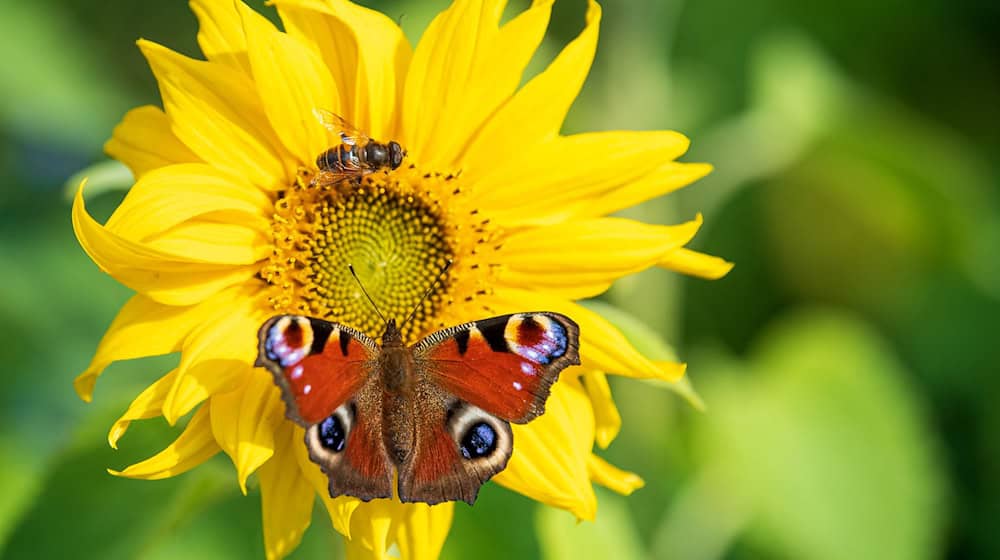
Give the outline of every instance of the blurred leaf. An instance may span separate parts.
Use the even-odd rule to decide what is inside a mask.
[[[5,100],[0,106],[0,122],[22,135],[40,142],[52,142],[89,149],[103,141],[110,127],[130,103],[131,97],[117,80],[115,71],[98,58],[93,40],[68,15],[68,11],[50,8],[45,2],[11,2],[4,5],[3,31],[0,35],[0,52],[9,53],[4,65],[0,65],[0,97]]]
[[[583,558],[612,558],[626,560],[640,560],[646,558],[640,538],[623,497],[598,489],[599,507],[595,522],[579,522],[571,515],[564,511],[542,505],[536,507],[536,524],[544,558],[548,560],[577,560]]]
[[[674,349],[661,338],[659,334],[637,318],[617,307],[597,300],[588,300],[580,303],[589,309],[599,314],[620,330],[625,337],[645,356],[654,361],[661,361],[678,362],[679,360]],[[705,410],[705,404],[691,384],[689,377],[686,375],[678,381],[669,383],[658,380],[642,380],[654,386],[667,387],[682,396],[691,405],[699,410]]]
[[[695,160],[710,161],[716,168],[698,187],[684,192],[685,206],[709,215],[739,189],[752,185],[754,181],[776,175],[794,163],[836,122],[851,98],[851,92],[826,54],[808,36],[791,31],[769,34],[755,45],[750,70],[750,105],[745,112],[717,124],[693,145],[692,150]]]
[[[41,488],[43,476],[39,472],[41,468],[40,461],[30,453],[26,453],[25,445],[6,434],[0,434],[0,456],[4,457],[4,461],[0,464],[0,492],[5,497],[0,503],[0,551],[20,516],[31,504]]]
[[[128,190],[133,184],[135,179],[131,171],[123,164],[115,160],[105,160],[93,164],[70,177],[63,186],[64,196],[67,201],[72,201],[82,182],[86,179],[86,197],[90,199],[106,192],[118,190]]]
[[[701,494],[714,497],[721,511],[742,511],[752,515],[751,534],[755,541],[785,557],[827,560],[874,558],[887,560],[933,558],[940,554],[942,521],[946,518],[945,485],[940,467],[934,459],[937,449],[914,394],[906,383],[908,375],[879,338],[857,321],[825,313],[807,313],[786,320],[762,337],[762,345],[748,370],[731,367],[729,373],[719,373],[707,391],[714,406],[696,433],[705,471],[699,483],[708,487]],[[683,543],[665,543],[659,553],[673,553],[683,548]],[[671,522],[663,530],[671,532]]]
[[[172,534],[176,528],[189,521],[195,514],[228,493],[238,492],[231,481],[231,470],[223,460],[211,461],[180,477],[159,481],[130,480],[111,476],[104,470],[111,464],[118,464],[122,459],[100,439],[60,455],[53,469],[47,473],[40,494],[9,539],[3,552],[5,557],[78,558],[124,559],[135,558]],[[132,436],[134,449],[155,449],[179,429],[169,428],[161,422],[146,424]]]
[[[445,543],[441,558],[461,560],[472,558],[479,560],[504,560],[512,558],[538,558],[539,546],[531,517],[526,514],[536,504],[533,500],[490,482],[483,485],[474,506],[468,506],[463,503],[456,503],[452,530]]]

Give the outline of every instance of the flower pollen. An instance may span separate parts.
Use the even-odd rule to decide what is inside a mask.
[[[461,260],[461,221],[443,204],[441,192],[452,198],[462,195],[455,176],[423,172],[412,164],[389,172],[382,171],[325,185],[312,181],[313,171],[301,170],[294,186],[277,194],[273,219],[274,252],[260,274],[272,288],[269,301],[277,312],[304,314],[342,322],[377,338],[385,326],[347,267],[353,265],[362,283],[386,317],[402,320],[414,310],[413,318],[404,330],[404,338],[411,340],[438,327],[442,308],[451,303],[454,268],[444,275],[438,288],[421,301],[447,263]],[[466,253],[466,262],[482,252],[474,248]],[[486,243],[490,236],[482,235],[478,244]]]

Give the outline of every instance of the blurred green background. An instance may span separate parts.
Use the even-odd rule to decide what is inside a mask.
[[[587,524],[488,484],[474,510],[459,504],[444,558],[810,559],[1000,558],[1000,376],[1000,292],[998,154],[1000,146],[1000,4],[984,0],[836,1],[608,0],[595,65],[565,127],[566,132],[623,128],[681,130],[694,140],[687,161],[711,161],[717,171],[691,188],[627,213],[662,224],[706,214],[695,247],[738,263],[726,279],[711,283],[655,269],[620,282],[602,299],[619,308],[614,320],[652,357],[681,356],[709,409],[699,413],[669,391],[631,380],[612,379],[625,428],[603,456],[645,477],[648,486],[627,499],[601,490],[598,520]],[[4,364],[0,394],[0,550],[5,558],[263,558],[258,492],[240,496],[233,471],[224,456],[176,479],[154,482],[114,479],[104,468],[120,468],[159,450],[176,433],[159,419],[132,428],[119,451],[108,449],[105,432],[139,390],[169,368],[171,357],[113,365],[89,406],[76,399],[70,381],[86,365],[103,331],[130,293],[93,266],[73,239],[65,180],[103,157],[100,146],[129,107],[159,102],[154,80],[132,41],[141,36],[196,56],[196,20],[182,2],[40,0],[4,3],[0,31],[0,271],[0,355]],[[582,28],[583,1],[560,1],[536,68]],[[371,2],[401,22],[413,41],[445,2]],[[294,558],[337,558],[339,541],[320,510]],[[90,205],[101,220],[123,196],[120,168],[92,169],[94,185],[107,188]]]

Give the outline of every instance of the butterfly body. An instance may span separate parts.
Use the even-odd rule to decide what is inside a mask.
[[[509,315],[473,322],[439,331],[408,347],[394,321],[388,321],[380,345],[355,329],[319,319],[289,315],[273,317],[261,327],[257,365],[269,368],[281,390],[289,418],[306,428],[306,442],[310,457],[330,479],[330,496],[349,495],[366,500],[398,496],[400,500],[434,503],[459,499],[473,504],[481,484],[505,468],[514,444],[509,422],[525,423],[543,412],[550,387],[564,367],[578,363],[578,328],[572,320],[555,313],[538,312]]]

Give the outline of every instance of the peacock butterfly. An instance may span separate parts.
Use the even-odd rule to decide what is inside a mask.
[[[576,323],[564,315],[550,312],[525,312],[479,320],[434,332],[408,348],[394,319],[387,320],[380,345],[361,332],[344,325],[304,316],[282,315],[270,318],[260,327],[257,364],[270,370],[287,406],[286,416],[306,429],[305,441],[311,458],[329,478],[330,496],[350,495],[365,500],[393,497],[393,481],[396,474],[396,494],[401,501],[433,503],[460,500],[473,504],[483,483],[504,469],[512,453],[513,438],[509,422],[523,424],[542,414],[551,386],[565,367],[579,364],[579,330]]]

